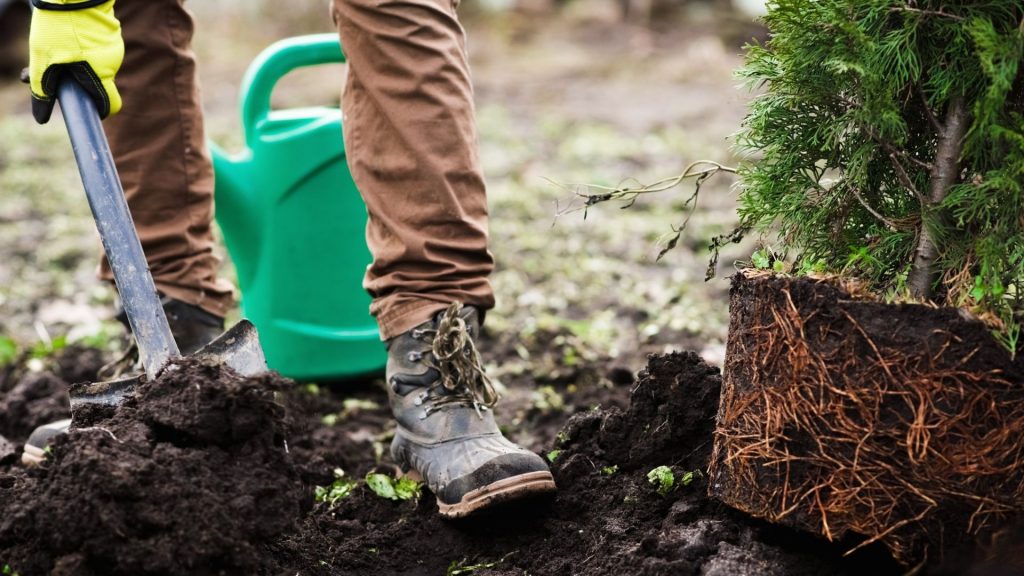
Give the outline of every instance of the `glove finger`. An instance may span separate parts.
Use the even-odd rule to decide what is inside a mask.
[[[110,79],[103,80],[102,84],[107,97],[109,101],[109,107],[108,116],[117,114],[121,110],[122,104],[122,100],[118,90],[113,79],[109,78]]]
[[[46,98],[40,97],[33,93],[31,98],[32,104],[32,114],[38,124],[46,124],[51,117],[55,102],[55,98]]]
[[[45,124],[51,116],[56,98],[57,88],[60,82],[74,81],[78,83],[93,100],[101,118],[105,118],[121,109],[122,101],[113,79],[101,80],[86,61],[50,66],[43,75],[42,86],[49,96],[32,93],[33,109],[33,115],[38,123]]]
[[[50,86],[46,86],[51,93],[56,94],[58,81],[75,81],[81,86],[94,102],[100,117],[105,118],[110,114],[111,106],[111,100],[106,90],[106,83],[100,79],[88,62],[83,61],[55,66],[50,69],[59,68],[59,72],[55,75],[57,80]],[[48,70],[45,79],[49,79],[51,71]],[[120,97],[118,93],[117,98],[120,107]]]

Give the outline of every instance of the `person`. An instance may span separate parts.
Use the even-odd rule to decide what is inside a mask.
[[[497,503],[555,490],[554,480],[543,458],[505,439],[492,417],[496,394],[483,370],[475,345],[484,313],[495,305],[489,278],[494,262],[488,247],[488,211],[479,155],[464,32],[456,13],[459,0],[332,0],[330,11],[349,65],[342,101],[344,137],[350,170],[368,208],[367,242],[373,257],[364,280],[388,355],[385,377],[390,404],[397,426],[390,454],[404,472],[421,477],[438,500],[440,514],[451,518],[469,515]],[[234,303],[231,286],[216,275],[220,264],[212,249],[213,173],[205,139],[195,58],[190,46],[195,22],[180,0],[75,0],[32,0],[34,7],[30,38],[30,80],[33,114],[39,123],[49,121],[59,81],[78,80],[97,104],[147,259],[180,348],[186,353],[202,346],[223,329],[223,318]],[[28,441],[38,452],[54,431],[49,430]],[[108,264],[103,261],[100,277],[113,279]]]

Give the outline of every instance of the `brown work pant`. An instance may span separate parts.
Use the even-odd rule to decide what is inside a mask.
[[[343,101],[345,143],[350,168],[368,209],[367,241],[374,258],[363,283],[373,298],[371,313],[377,318],[383,339],[391,338],[427,320],[454,300],[489,310],[494,302],[488,278],[494,262],[487,248],[487,204],[478,155],[471,87],[463,31],[454,12],[459,0],[334,0],[332,9],[349,65]],[[219,266],[210,227],[213,216],[213,174],[205,139],[194,55],[190,47],[194,22],[180,0],[118,0],[114,8],[122,24],[127,53],[117,83],[124,101],[122,112],[104,122],[138,232],[159,291],[222,316],[234,302],[230,284],[216,277]],[[101,277],[112,279],[107,261],[102,262]]]

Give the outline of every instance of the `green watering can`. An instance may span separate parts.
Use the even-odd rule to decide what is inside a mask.
[[[342,379],[381,371],[387,358],[374,320],[368,313],[370,298],[361,287],[362,277],[372,258],[365,243],[366,209],[347,167],[339,108],[329,107],[270,110],[270,98],[275,84],[289,72],[299,67],[345,62],[336,34],[323,34],[286,39],[267,48],[248,69],[242,84],[241,110],[246,144],[245,151],[231,156],[211,143],[216,179],[216,215],[238,274],[244,315],[257,326],[269,367],[289,377],[304,380]]]

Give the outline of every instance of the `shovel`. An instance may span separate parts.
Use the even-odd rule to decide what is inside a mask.
[[[143,377],[152,380],[173,360],[182,357],[174,340],[144,255],[94,102],[73,78],[65,77],[60,83],[57,91],[58,99],[91,210],[132,332],[136,340],[145,374],[109,381],[76,386],[71,392],[72,412],[84,404],[119,405],[144,381]],[[203,362],[226,365],[245,377],[268,371],[255,326],[247,320],[243,320],[191,356]]]

